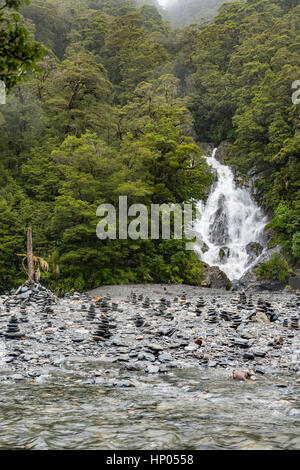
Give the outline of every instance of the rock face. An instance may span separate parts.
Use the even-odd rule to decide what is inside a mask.
[[[205,271],[205,278],[202,282],[201,285],[202,287],[217,288],[215,289],[221,288],[230,289],[231,287],[231,283],[228,277],[227,276],[219,267],[215,266],[210,266],[205,263],[203,263],[203,264]]]
[[[260,291],[270,291],[274,292],[283,290],[285,288],[285,284],[281,283],[280,281],[270,280],[259,280],[261,281],[257,281],[250,283],[250,284],[247,289],[247,290]]]
[[[253,243],[249,243],[246,247],[247,254],[249,255],[249,265],[253,263],[262,253],[264,248],[263,247],[260,243],[259,243],[251,242]]]
[[[268,290],[273,291],[277,290],[282,290],[285,286],[278,281],[274,281],[268,280],[257,281],[255,270],[262,264],[270,260],[273,254],[280,251],[280,246],[267,250],[263,250],[262,244],[254,243],[250,243],[247,247],[247,251],[253,258],[252,264],[249,268],[247,272],[238,280],[232,282],[233,290],[251,289],[256,290]],[[256,253],[260,252],[261,250],[261,254],[257,257]]]
[[[212,152],[214,148],[214,145],[210,143],[202,142],[198,142],[198,145],[201,150],[202,151],[204,155],[210,155]]]
[[[210,226],[210,242],[216,245],[225,245],[229,241],[228,224],[228,216],[225,209],[225,196],[221,195],[218,202],[218,209],[215,215],[214,221]]]
[[[223,164],[226,163],[225,160],[228,155],[229,151],[230,143],[226,141],[222,141],[218,147],[216,154],[216,158],[219,162]]]

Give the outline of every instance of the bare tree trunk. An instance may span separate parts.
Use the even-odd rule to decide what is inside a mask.
[[[29,228],[27,234],[27,251],[28,271],[28,277],[29,281],[34,282],[35,282],[35,276],[34,263],[33,256],[32,237],[32,228]]]

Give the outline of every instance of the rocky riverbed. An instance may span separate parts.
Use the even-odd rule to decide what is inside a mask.
[[[185,286],[120,286],[104,287],[87,294],[74,294],[60,299],[39,285],[25,285],[10,295],[0,297],[0,449],[104,449],[108,450],[167,449],[173,450],[252,449],[299,449],[300,389],[299,362],[300,346],[298,324],[299,296],[286,292],[278,294],[262,293],[249,295]],[[233,380],[233,372],[249,369],[251,377],[244,381]]]
[[[15,292],[0,298],[0,383],[28,381],[38,384],[48,383],[52,376],[68,376],[73,369],[77,374],[77,382],[81,384],[102,384],[109,382],[118,387],[132,387],[140,375],[167,374],[176,369],[196,368],[200,371],[222,370],[228,380],[232,380],[232,372],[236,369],[249,369],[254,380],[258,375],[288,373],[300,376],[299,294],[289,292],[277,294],[263,293],[255,294],[235,293],[185,286],[129,286],[105,287],[87,294],[75,293],[60,299],[40,285],[31,285],[27,283]],[[80,372],[84,364],[97,362],[97,370]],[[119,372],[126,372],[126,380],[118,380]]]

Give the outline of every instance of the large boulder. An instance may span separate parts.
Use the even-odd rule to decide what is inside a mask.
[[[231,283],[229,279],[225,273],[217,266],[210,266],[206,263],[202,263],[205,273],[205,277],[201,284],[202,287],[205,287],[219,289],[227,289],[227,290],[231,289]]]

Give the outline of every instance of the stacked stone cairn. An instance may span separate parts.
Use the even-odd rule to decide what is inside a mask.
[[[20,321],[24,323],[28,323],[28,317],[26,309],[26,306],[24,305],[23,304],[20,308],[20,312],[21,318],[20,316]]]
[[[94,321],[96,315],[95,308],[94,304],[90,304],[90,305],[87,316],[87,320],[90,321]]]
[[[291,318],[291,329],[298,330],[299,330],[299,317],[295,315],[294,314]]]
[[[105,314],[102,314],[100,318],[96,324],[95,322],[96,327],[92,334],[94,341],[102,341],[106,339],[108,339],[113,335],[110,331],[110,327],[109,320]]]
[[[5,337],[8,339],[12,339],[12,340],[16,339],[20,339],[25,336],[24,335],[24,334],[20,332],[18,324],[18,320],[16,316],[14,315],[12,315],[9,320],[7,327],[7,329],[5,333]]]
[[[135,326],[138,328],[142,327],[144,324],[144,320],[139,313],[137,313],[133,320],[134,320]]]
[[[210,307],[208,310],[208,323],[210,324],[214,324],[218,323],[218,317],[216,311],[214,307]]]
[[[239,295],[239,302],[241,305],[245,305],[247,303],[247,299],[245,291],[242,291]]]
[[[284,319],[283,322],[283,327],[288,328],[289,326],[289,324],[288,319]]]
[[[144,301],[143,302],[142,307],[145,309],[149,309],[150,307],[150,301],[149,297],[145,297]]]
[[[130,295],[130,299],[131,303],[135,305],[137,302],[137,297],[136,293],[132,291]]]
[[[222,310],[220,314],[220,318],[225,321],[230,321],[230,317],[228,312],[226,310]]]
[[[242,323],[242,319],[240,315],[236,312],[235,314],[234,312],[231,318],[231,322],[232,322],[230,326],[235,329],[237,329]]]
[[[199,298],[196,304],[196,308],[195,311],[197,316],[201,316],[203,308],[205,307],[205,302],[203,298],[204,297],[199,297]]]

